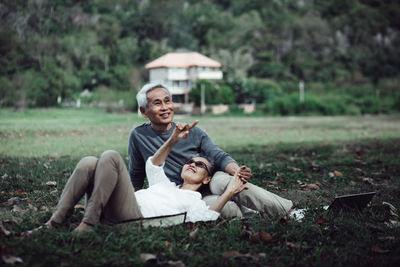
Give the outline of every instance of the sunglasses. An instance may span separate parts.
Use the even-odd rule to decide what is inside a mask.
[[[186,163],[187,165],[191,165],[193,162],[197,168],[198,167],[202,168],[206,170],[209,176],[210,175],[211,177],[211,173],[208,167],[204,162],[200,161],[196,161],[192,159],[188,160]]]

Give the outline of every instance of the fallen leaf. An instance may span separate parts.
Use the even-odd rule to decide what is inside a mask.
[[[13,205],[13,210],[12,211],[14,212],[21,213],[25,211],[25,209],[24,211],[21,207],[17,205]]]
[[[50,209],[46,206],[41,206],[40,205],[39,210],[42,211],[48,212],[49,210]]]
[[[367,184],[372,185],[374,185],[375,184],[373,179],[371,178],[370,178],[364,177],[366,178],[362,178],[362,181]]]
[[[246,258],[254,260],[258,260],[258,259],[266,256],[266,254],[264,253],[253,254],[249,253],[243,254],[235,250],[231,250],[223,253],[223,257],[228,258]]]
[[[320,216],[317,220],[317,224],[319,224],[320,225],[328,222],[328,220],[322,216]]]
[[[318,183],[312,183],[314,184],[309,184],[303,185],[301,186],[301,190],[305,191],[309,191],[316,190],[320,189],[320,184]]]
[[[57,185],[56,181],[48,181],[47,183],[46,181],[46,186],[49,188],[56,187]]]
[[[189,237],[189,238],[193,240],[197,238],[199,230],[199,228],[197,227],[192,231],[190,232]]]
[[[363,170],[359,168],[355,168],[355,170],[361,173],[365,173],[364,172]]]
[[[286,181],[279,177],[277,177],[277,182],[281,183],[286,184]]]
[[[400,222],[395,220],[390,220],[387,222],[385,222],[386,225],[391,228],[395,228],[400,227]]]
[[[169,261],[165,262],[161,262],[157,265],[161,266],[174,267],[185,267],[185,264],[181,261]]]
[[[393,236],[382,236],[377,238],[379,239],[377,240],[384,241],[395,241],[395,237]]]
[[[76,204],[74,207],[74,209],[78,209],[85,210],[85,206],[80,204]]]
[[[317,171],[319,169],[319,165],[314,162],[311,162],[310,166],[313,171]]]
[[[371,251],[378,254],[385,254],[389,252],[389,250],[386,250],[382,249],[379,247],[375,245],[371,247]]]
[[[300,168],[294,167],[288,167],[288,169],[289,169],[296,172],[300,172],[302,170]]]
[[[301,245],[291,242],[286,242],[286,245],[291,248],[296,250],[300,249],[303,250],[307,250],[311,248],[308,246]]]
[[[156,255],[148,253],[141,253],[140,255],[139,253],[139,258],[145,262],[153,261],[157,261],[157,259]]]
[[[334,173],[335,176],[339,176],[339,177],[343,176],[342,172],[335,170]]]
[[[260,231],[251,236],[251,241],[254,243],[262,242],[263,243],[267,243],[272,241],[273,239],[271,235],[267,232],[263,231]]]
[[[58,192],[58,190],[56,189],[51,191],[50,190],[50,194],[57,194]]]
[[[367,224],[370,229],[375,231],[378,232],[385,232],[382,227],[376,225],[368,224]]]
[[[31,204],[29,202],[28,207],[28,208],[32,210],[37,211],[37,208]]]
[[[0,234],[7,236],[10,236],[11,234],[11,232],[6,229],[3,225],[4,224],[0,224]]]
[[[368,164],[364,161],[359,159],[354,159],[354,162],[359,163],[363,165],[367,165]]]
[[[280,216],[277,221],[278,224],[286,223],[290,220],[288,216]]]
[[[20,257],[17,257],[9,255],[2,255],[2,260],[7,264],[12,264],[21,263],[22,265],[23,261]]]
[[[9,199],[8,198],[7,203],[10,205],[14,205],[22,201],[23,200],[19,197],[13,197]]]

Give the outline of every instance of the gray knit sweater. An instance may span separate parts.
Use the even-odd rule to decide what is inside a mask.
[[[187,138],[176,144],[166,159],[164,170],[169,179],[179,185],[183,182],[180,175],[182,167],[188,159],[200,155],[205,156],[211,160],[216,170],[224,170],[227,164],[234,161],[228,154],[220,149],[201,128],[194,127],[189,133]],[[152,156],[159,148],[171,135],[175,127],[175,123],[172,123],[171,129],[167,131],[156,131],[151,127],[150,123],[145,123],[134,128],[131,132],[129,140],[129,148],[128,150],[130,159],[129,166],[129,173],[134,187],[142,187],[146,176],[145,171],[145,163],[148,157]]]

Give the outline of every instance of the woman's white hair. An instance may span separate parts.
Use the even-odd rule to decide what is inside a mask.
[[[153,89],[158,88],[162,88],[166,90],[170,97],[171,97],[171,93],[167,86],[160,82],[153,82],[145,84],[137,94],[136,97],[138,106],[146,109],[148,107],[147,94],[147,93]]]

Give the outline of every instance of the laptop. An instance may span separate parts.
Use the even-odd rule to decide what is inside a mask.
[[[349,194],[335,197],[335,198],[330,205],[323,206],[324,209],[334,212],[345,211],[360,211],[367,206],[372,199],[376,192],[366,192],[368,193]],[[291,212],[290,217],[297,221],[301,221],[304,217],[307,209],[296,209]]]
[[[360,211],[368,205],[368,204],[372,199],[376,192],[366,192],[368,193],[349,194],[347,195],[337,196],[333,201],[327,208],[328,210],[335,211],[343,210],[344,211]]]

